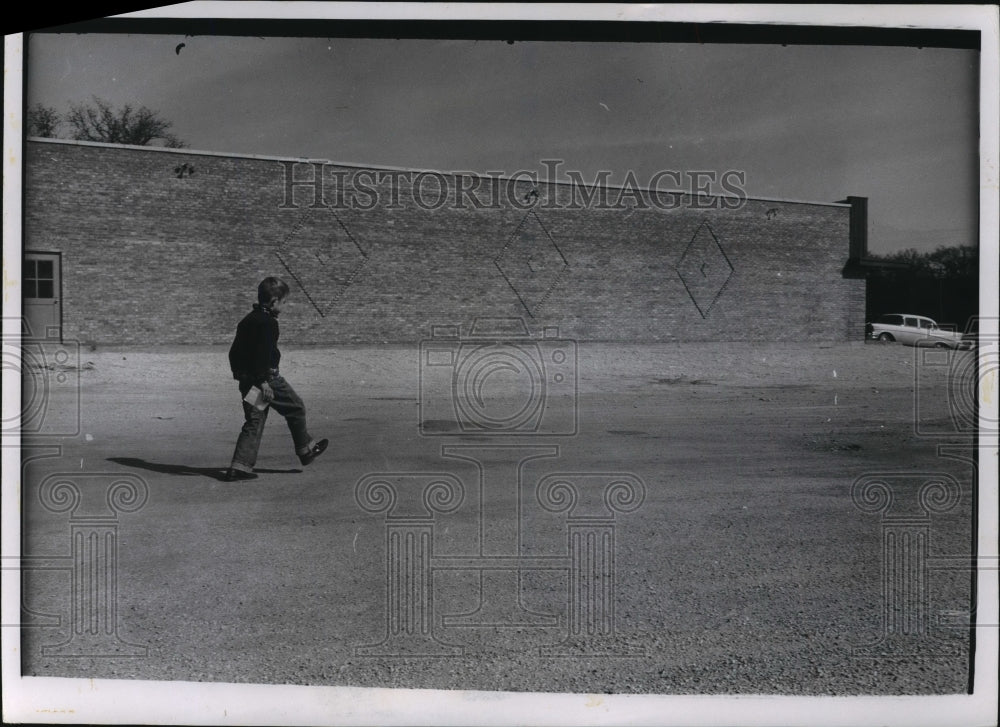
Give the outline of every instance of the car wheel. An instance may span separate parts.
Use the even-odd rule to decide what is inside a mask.
[[[882,332],[878,337],[878,341],[885,343],[893,342],[895,340],[893,336],[886,332]]]

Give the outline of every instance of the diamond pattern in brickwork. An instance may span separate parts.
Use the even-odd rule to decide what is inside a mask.
[[[702,223],[676,265],[677,272],[686,290],[702,317],[705,318],[722,293],[734,271],[732,264],[708,223]]]
[[[569,266],[568,260],[532,209],[525,216],[494,260],[495,265],[529,315],[535,318],[551,295],[553,290]]]
[[[288,235],[279,246],[275,253],[288,275],[292,278],[321,317],[328,314],[368,263],[369,255],[360,245],[333,210],[329,208],[315,209],[310,208],[302,211]]]

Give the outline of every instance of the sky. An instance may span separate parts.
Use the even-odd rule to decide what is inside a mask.
[[[600,170],[610,171],[610,184],[622,183],[630,170],[642,185],[661,170],[742,171],[750,197],[835,202],[851,195],[869,197],[869,250],[877,255],[911,247],[926,252],[939,246],[978,243],[978,52],[954,49],[860,46],[533,42],[250,37],[39,33],[28,40],[26,99],[63,111],[96,95],[117,104],[146,105],[173,123],[173,132],[195,150],[327,159],[331,161],[450,171],[494,172],[545,171],[542,159],[558,159],[589,181]]]

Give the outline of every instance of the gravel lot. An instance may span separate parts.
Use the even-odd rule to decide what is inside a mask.
[[[939,456],[939,442],[968,443],[960,431],[945,439],[920,435],[952,429],[952,404],[959,392],[948,377],[972,354],[940,355],[894,345],[821,346],[762,344],[628,345],[579,344],[576,395],[553,400],[553,417],[577,407],[578,432],[568,437],[420,436],[420,359],[416,346],[284,348],[283,373],[307,402],[313,434],[332,438],[329,452],[304,471],[293,455],[285,425],[273,415],[265,434],[255,482],[221,482],[243,417],[223,348],[80,351],[79,368],[65,368],[70,384],[50,387],[44,424],[72,428],[79,374],[80,435],[26,440],[24,538],[26,555],[63,556],[70,551],[71,516],[43,508],[36,492],[50,474],[65,473],[92,496],[122,472],[140,477],[149,489],[146,504],[117,521],[117,633],[101,643],[144,645],[146,656],[68,657],[42,650],[70,639],[71,570],[35,570],[25,574],[25,604],[37,614],[61,615],[61,623],[23,630],[23,673],[41,676],[588,693],[964,694],[969,682],[969,630],[948,626],[968,618],[971,574],[961,569],[926,571],[927,611],[908,605],[916,625],[885,625],[883,535],[888,515],[864,512],[851,500],[852,483],[868,473],[900,472],[894,505],[920,514],[916,491],[925,472],[949,474],[961,489],[957,504],[927,520],[927,553],[931,559],[970,553],[973,469],[960,458]],[[577,652],[553,657],[543,650],[563,642],[569,630],[568,570],[525,571],[518,589],[522,607],[551,618],[539,624],[461,625],[443,619],[479,609],[480,575],[499,590],[518,587],[512,571],[435,570],[427,620],[434,638],[461,651],[454,657],[363,655],[357,648],[382,642],[387,632],[386,516],[364,511],[355,499],[355,485],[369,473],[452,473],[465,487],[465,499],[455,511],[435,517],[433,556],[479,556],[488,542],[519,542],[521,556],[566,556],[567,520],[538,507],[533,485],[548,473],[631,473],[645,484],[645,498],[637,509],[614,519],[614,587],[605,614],[615,633],[584,644]],[[490,494],[479,497],[476,465],[443,456],[442,445],[557,445],[558,455],[524,464],[519,507],[517,483],[489,481]],[[855,650],[915,627],[920,634],[886,642],[868,655]]]

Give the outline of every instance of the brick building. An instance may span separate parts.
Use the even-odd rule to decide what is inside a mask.
[[[708,341],[729,340],[862,341],[866,291],[848,263],[864,251],[864,199],[852,198],[852,204],[749,199],[602,188],[494,177],[459,176],[276,158],[31,138],[26,144],[24,306],[35,337],[58,331],[65,338],[93,344],[228,343],[236,321],[254,301],[256,282],[271,273],[288,279],[295,295],[294,313],[283,320],[282,335],[289,343],[408,342],[427,338],[433,325],[469,326],[476,317],[523,318],[532,332],[558,326],[560,334],[580,340],[631,341]]]

